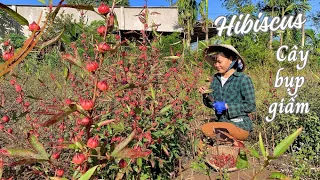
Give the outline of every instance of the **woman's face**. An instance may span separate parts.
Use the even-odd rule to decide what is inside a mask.
[[[227,71],[232,62],[231,60],[219,54],[214,62],[214,68],[221,74],[225,74]]]

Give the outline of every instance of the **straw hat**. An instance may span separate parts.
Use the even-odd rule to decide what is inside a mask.
[[[213,61],[211,57],[210,59],[210,55],[215,53],[216,52],[229,52],[234,53],[237,57],[238,55],[238,60],[240,60],[243,66],[240,70],[242,71],[246,68],[245,67],[244,59],[240,54],[232,45],[222,44],[219,44],[215,45],[211,45],[207,47],[204,51],[204,57],[207,62],[212,66],[214,66],[214,62]]]

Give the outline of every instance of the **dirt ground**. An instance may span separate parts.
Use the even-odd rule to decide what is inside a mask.
[[[175,179],[178,180],[223,180],[225,179],[219,177],[220,173],[215,170],[216,169],[210,168],[209,171],[210,176],[203,172],[198,172],[191,168],[190,165],[194,160],[190,160],[185,166],[182,167],[185,169],[182,169],[182,174]],[[257,163],[256,163],[252,161],[249,163],[251,167],[246,169],[233,171],[234,172],[229,172],[226,179],[233,180],[251,180],[258,169],[257,167]],[[268,169],[267,169],[263,171],[257,176],[256,175],[256,180],[264,180],[268,178],[272,172]]]

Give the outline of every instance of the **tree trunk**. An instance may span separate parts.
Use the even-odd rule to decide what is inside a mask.
[[[301,31],[302,35],[301,42],[301,47],[304,47],[305,41],[305,25],[303,22]],[[305,12],[303,12],[303,18],[305,18]]]
[[[270,31],[269,44],[269,50],[272,50],[273,34],[273,31]],[[273,18],[274,14],[274,7],[272,7],[271,17]]]
[[[282,46],[283,42],[283,36],[284,32],[280,32],[280,46]],[[284,16],[284,7],[282,7],[282,19]]]
[[[208,25],[209,27],[208,13],[208,0],[206,0],[205,9],[206,7],[206,23],[205,21],[206,25],[205,23],[206,27],[204,28],[206,28],[205,32],[206,34],[205,38],[207,39],[205,39],[208,46],[209,40],[209,29]]]
[[[190,28],[191,24],[189,19],[188,21],[187,28],[188,28],[187,31],[187,46],[188,50],[190,50],[191,40],[191,26]]]

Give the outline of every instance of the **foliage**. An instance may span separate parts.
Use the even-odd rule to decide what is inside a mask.
[[[112,2],[114,1],[106,0],[93,1],[91,0],[66,0],[66,3],[71,4],[86,4],[90,5],[97,6],[101,3],[99,2],[103,2],[109,5],[110,6],[112,6]],[[130,6],[129,0],[118,0],[117,2],[116,0],[116,5],[121,6]]]
[[[11,42],[16,49],[18,49],[22,47],[24,42],[25,42],[26,38],[25,36],[21,34],[12,33],[8,35],[8,40],[9,38]]]
[[[169,35],[163,36],[162,35],[160,40],[157,44],[157,46],[162,53],[163,51],[162,55],[165,56],[176,55],[176,53],[180,53],[181,54],[183,49],[182,38],[180,37],[180,33],[175,32]],[[170,53],[172,52],[173,54]]]
[[[170,69],[166,66],[165,61],[161,61],[159,51],[145,40],[136,44],[125,41],[119,41],[111,32],[107,32],[105,36],[100,37],[96,30],[92,32],[79,29],[80,39],[70,43],[70,47],[66,48],[64,52],[53,51],[61,61],[58,67],[59,71],[46,70],[45,74],[29,74],[25,77],[17,71],[14,76],[8,75],[4,77],[10,79],[9,92],[16,92],[6,97],[13,98],[14,108],[4,104],[0,114],[8,114],[13,121],[7,125],[13,127],[18,122],[24,122],[24,131],[28,136],[40,138],[36,143],[46,148],[35,148],[41,155],[26,147],[30,147],[36,141],[31,141],[24,146],[2,148],[0,152],[1,156],[5,157],[5,164],[11,166],[23,164],[27,164],[41,172],[43,176],[48,177],[56,176],[55,171],[64,168],[64,177],[72,178],[88,179],[92,176],[104,178],[119,178],[134,179],[138,177],[151,178],[162,178],[166,179],[171,175],[167,172],[174,172],[177,163],[181,156],[190,152],[188,139],[189,123],[193,117],[194,101],[189,101],[189,97],[195,90],[195,81],[200,68],[192,68],[196,76],[185,74],[184,66],[177,62],[171,64]],[[125,43],[131,44],[132,52],[122,51],[121,46]],[[13,137],[17,137],[21,132],[10,130],[5,130]],[[110,16],[106,16],[105,26],[112,26]],[[96,138],[98,142],[94,147],[88,142],[92,138]],[[32,86],[24,85],[26,79],[33,80]],[[41,157],[44,153],[48,153],[52,156],[48,158]],[[142,39],[146,39],[147,35],[142,31]],[[30,59],[25,67],[33,64]],[[108,43],[106,47],[101,47],[103,43]],[[102,89],[100,84],[104,84],[106,88]],[[34,63],[35,68],[40,64]],[[84,124],[86,117],[88,121]],[[60,158],[56,157],[58,152]],[[159,38],[153,41],[158,42]]]
[[[178,0],[176,4],[177,4],[178,8],[178,12],[179,14],[178,19],[179,25],[183,28],[185,33],[187,36],[186,40],[188,41],[185,43],[183,43],[187,45],[187,47],[190,47],[191,37],[192,34],[193,36],[193,27],[196,21],[198,13],[197,8],[198,10],[198,5],[196,1],[194,0]]]
[[[22,31],[22,26],[9,16],[5,11],[0,8],[0,23],[2,26],[0,28],[0,34],[3,35],[7,35],[11,33],[15,33],[20,34]]]

